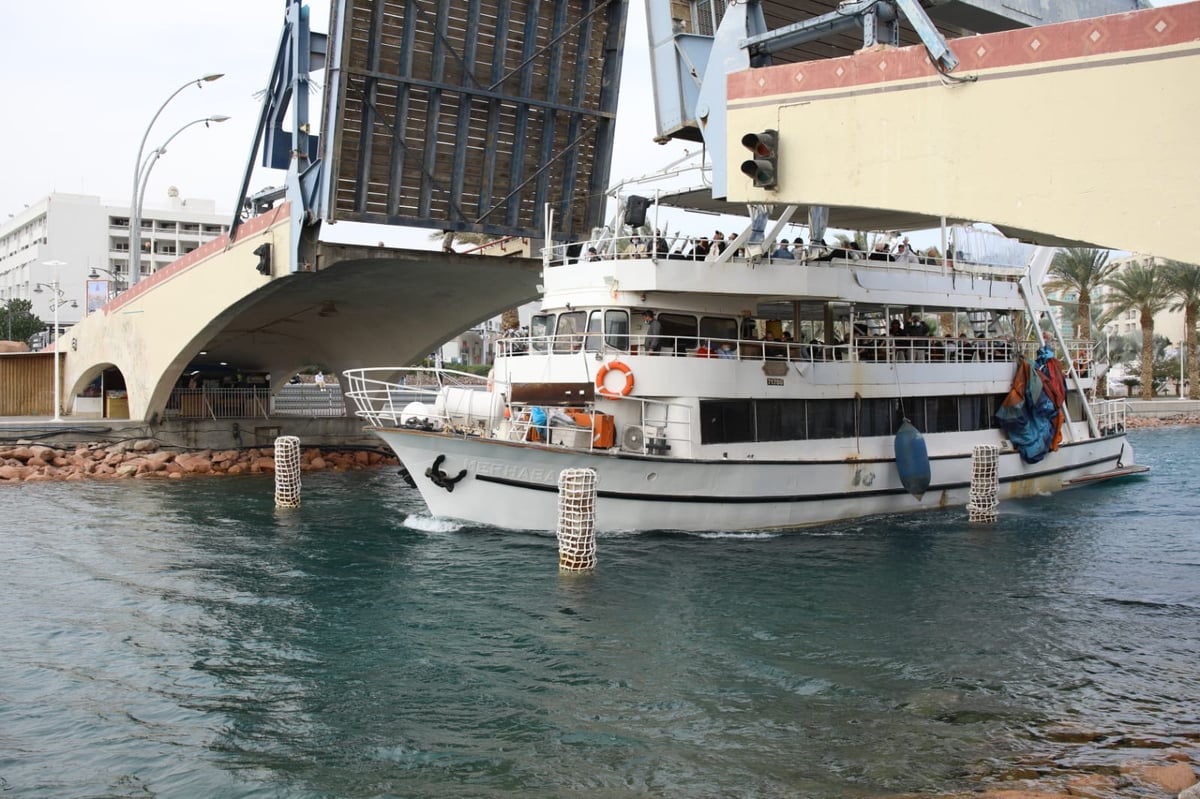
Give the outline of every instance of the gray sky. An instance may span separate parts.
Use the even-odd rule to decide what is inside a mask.
[[[145,142],[148,154],[189,121],[217,114],[232,117],[222,124],[192,126],[180,134],[153,167],[145,198],[147,208],[163,205],[169,187],[177,187],[183,197],[215,200],[218,211],[231,212],[248,158],[261,103],[253,95],[266,85],[283,22],[284,0],[206,0],[202,3],[183,3],[176,0],[119,0],[115,4],[84,0],[45,0],[10,4],[5,8],[9,40],[0,51],[0,107],[5,108],[0,213],[10,214],[54,191],[95,195],[112,204],[130,205],[137,148],[158,107],[181,85],[206,73],[225,72],[221,80],[187,88],[169,102]],[[643,153],[636,163],[624,158],[616,168],[634,166],[630,174],[643,174],[671,156],[667,149],[653,143],[653,116],[646,113],[647,81],[626,82],[630,95],[641,94],[641,112],[620,113],[618,153]],[[648,75],[648,57],[641,0],[632,0],[625,75]],[[313,30],[327,32],[329,0],[310,1]],[[257,168],[250,190],[284,183],[284,172]],[[309,111],[319,120],[321,107],[314,100]],[[324,73],[314,73],[315,80],[323,83]]]
[[[232,211],[261,104],[253,95],[266,86],[283,19],[284,0],[205,0],[200,4],[169,0],[44,0],[5,4],[7,40],[0,52],[0,107],[4,108],[0,213],[9,214],[53,191],[92,194],[117,205],[130,203],[137,148],[157,108],[184,82],[211,72],[225,72],[223,79],[185,90],[169,103],[146,141],[146,153],[159,146],[184,123],[215,114],[229,115],[231,120],[208,128],[193,126],[179,136],[154,167],[145,197],[148,208],[163,204],[168,187],[176,186],[183,197],[213,199],[219,212]],[[649,111],[648,58],[641,0],[631,0],[614,171],[624,177],[644,174],[678,156],[684,145],[654,145],[654,121]],[[329,0],[311,1],[313,30],[327,31]],[[283,173],[258,169],[250,190],[283,183]],[[1172,5],[1184,0],[1163,0],[1155,5]]]

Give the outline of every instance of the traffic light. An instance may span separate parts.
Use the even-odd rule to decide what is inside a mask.
[[[256,269],[260,274],[267,275],[271,275],[271,245],[268,243],[264,243],[252,251],[259,259]]]
[[[772,128],[758,133],[748,133],[741,138],[742,145],[751,151],[753,157],[743,162],[741,166],[742,173],[752,178],[754,187],[770,189],[777,189],[778,145],[778,132]]]

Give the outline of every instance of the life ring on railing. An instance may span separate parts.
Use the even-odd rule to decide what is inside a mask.
[[[618,361],[612,361],[602,365],[598,371],[595,380],[595,387],[598,393],[604,397],[616,399],[630,394],[634,386],[634,377],[630,367],[625,363]],[[619,392],[608,389],[605,384],[606,377],[611,370],[621,371],[625,376],[625,382]]]

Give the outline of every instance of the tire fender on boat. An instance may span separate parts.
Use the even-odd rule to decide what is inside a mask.
[[[617,398],[629,395],[633,389],[635,381],[630,367],[623,362],[615,360],[602,365],[596,374],[595,383],[596,391],[601,395],[608,398]],[[607,375],[614,370],[622,372],[625,376],[625,383],[619,391],[613,391],[607,388],[605,382]]]

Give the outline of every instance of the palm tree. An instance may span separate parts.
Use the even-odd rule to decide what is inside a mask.
[[[1141,374],[1142,396],[1143,400],[1152,400],[1154,395],[1153,378],[1153,363],[1154,315],[1167,308],[1171,294],[1166,279],[1166,270],[1156,270],[1155,266],[1133,263],[1108,278],[1105,283],[1109,290],[1105,300],[1116,314],[1135,309],[1139,312],[1142,341]]]
[[[1045,289],[1065,296],[1076,295],[1078,310],[1073,337],[1086,341],[1091,339],[1091,309],[1092,294],[1116,269],[1118,265],[1108,263],[1108,251],[1087,248],[1066,248],[1058,251],[1054,256],[1049,269]]]
[[[1200,399],[1200,365],[1197,361],[1196,327],[1200,317],[1200,266],[1176,261],[1167,261],[1164,265],[1166,272],[1167,284],[1176,302],[1171,306],[1170,311],[1184,311],[1184,341],[1181,351],[1186,353],[1189,390],[1189,399]]]

